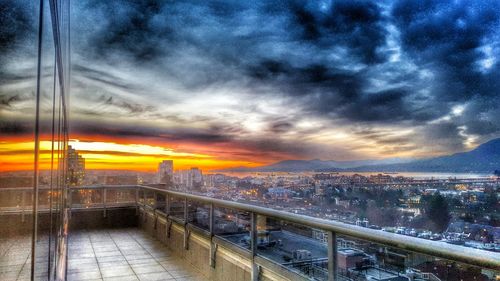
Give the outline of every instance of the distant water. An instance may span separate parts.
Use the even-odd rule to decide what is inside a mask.
[[[454,178],[458,179],[477,178],[487,178],[493,175],[491,174],[467,173],[448,173],[426,172],[400,172],[396,173],[385,173],[392,176],[397,176],[410,177],[416,179],[443,179]],[[365,176],[381,174],[385,174],[382,172],[365,172],[361,173],[358,173]],[[339,174],[348,175],[352,175],[356,173],[352,172],[339,173]]]
[[[427,179],[446,179],[451,178],[455,179],[480,178],[487,178],[492,176],[492,174],[470,173],[448,173],[426,172],[400,172],[396,173],[374,172],[339,172],[334,174],[352,176],[350,175],[359,174],[365,176],[375,175],[380,174],[386,174],[394,177],[398,176],[409,177],[416,179],[422,180]],[[242,178],[250,176],[253,177],[264,177],[275,176],[292,177],[296,176],[303,175],[311,176],[319,172],[224,172],[220,174]]]

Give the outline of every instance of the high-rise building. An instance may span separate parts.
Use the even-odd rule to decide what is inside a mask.
[[[189,190],[196,189],[198,190],[202,188],[203,184],[203,176],[202,171],[198,168],[194,167],[188,170],[182,170],[176,171],[175,176],[175,184],[176,184],[180,187]]]
[[[173,160],[163,160],[158,166],[158,182],[162,184],[166,184],[171,185],[173,184]]]
[[[203,185],[203,179],[202,170],[196,167],[190,168],[192,180],[192,188],[197,189],[201,189],[201,188]]]
[[[70,146],[68,146],[67,155],[67,178],[69,186],[78,186],[83,185],[85,174],[85,159],[80,155],[79,155],[77,151]]]
[[[177,184],[184,188],[189,189],[193,188],[192,187],[192,179],[191,170],[181,170],[177,172],[178,175],[177,179],[178,178]]]

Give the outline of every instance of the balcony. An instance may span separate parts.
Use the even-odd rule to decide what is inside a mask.
[[[68,198],[71,222],[69,229],[66,274],[67,280],[347,280],[462,280],[496,278],[500,266],[500,254],[436,241],[430,241],[332,221],[298,215],[256,206],[144,186],[91,186],[72,188]],[[1,244],[0,276],[2,280],[28,280],[30,269],[30,237],[21,235],[23,226],[30,223],[30,209],[22,205],[8,206],[2,205],[0,218],[9,231],[8,235],[2,235]],[[1,190],[3,198],[10,202],[29,200],[29,189],[18,188]],[[37,261],[49,258],[45,250],[47,240],[41,237],[37,252]],[[40,263],[41,267],[35,267],[35,278],[46,279],[47,269],[46,263]],[[39,222],[42,227],[47,219],[42,202]],[[326,234],[326,242],[316,238],[318,232]],[[372,254],[384,256],[374,263],[370,258]],[[426,272],[431,264],[437,272]],[[443,273],[441,266],[448,271]]]
[[[115,228],[113,229],[104,229],[82,230],[73,233],[69,242],[69,250],[67,276],[67,280],[205,280],[197,270],[190,267],[186,262],[173,256],[167,247],[138,228]],[[2,241],[0,247],[4,250],[0,262],[1,274],[1,280],[30,280],[30,249],[29,245],[30,241],[29,237],[24,236]],[[45,263],[37,263],[36,280],[47,280],[47,270]],[[39,252],[39,257],[43,256],[46,252]]]

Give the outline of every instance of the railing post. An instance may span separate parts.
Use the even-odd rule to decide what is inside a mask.
[[[157,229],[158,216],[158,212],[157,214],[156,210],[157,209],[153,210],[154,220],[154,225],[153,229],[157,230],[155,229]]]
[[[187,225],[188,219],[188,202],[186,197],[184,200],[183,206],[184,212],[183,216],[184,224],[185,225]]]
[[[156,209],[157,207],[157,193],[155,192],[153,192],[153,209],[157,210]]]
[[[107,199],[107,188],[105,187],[103,187],[103,194],[102,198],[103,210],[103,217],[106,217],[107,215],[106,203]]]
[[[251,245],[251,280],[254,281],[258,281],[259,279],[259,269],[255,262],[256,253],[257,249],[257,242],[258,244],[257,237],[257,214],[252,212],[251,215],[251,227],[250,231]]]
[[[73,199],[72,201],[73,195],[73,189],[69,188],[68,189],[68,207],[71,211],[71,205],[73,205]],[[52,197],[52,193],[50,196]]]
[[[72,203],[72,194],[73,190],[70,188],[68,188],[68,208],[69,216],[71,219]],[[52,197],[52,194],[51,195]]]
[[[214,214],[214,204],[212,203],[210,204],[209,215],[209,225],[210,237],[212,238],[214,234],[214,221],[215,223]]]
[[[24,224],[25,221],[25,193],[27,192],[23,191],[22,190],[21,201],[21,219]]]
[[[140,214],[139,213],[139,187],[136,187],[135,192],[135,197],[136,211],[136,215]]]
[[[168,218],[170,214],[170,196],[167,194],[165,194],[165,212],[167,220],[168,220]]]
[[[167,194],[165,194],[165,205],[166,223],[165,225],[166,229],[166,234],[167,238],[170,238],[171,225],[171,221],[169,217],[170,215],[170,196]]]
[[[209,265],[213,268],[215,268],[216,256],[217,245],[215,245],[213,241],[214,231],[214,225],[215,221],[214,214],[214,204],[212,203],[210,204],[209,215],[209,221],[210,241],[210,256]]]
[[[189,249],[188,241],[189,239],[189,234],[190,234],[187,226],[188,222],[188,202],[186,197],[184,200],[184,249],[187,250]]]
[[[337,244],[336,233],[329,231],[328,234],[328,279],[329,281],[333,281],[337,280]]]

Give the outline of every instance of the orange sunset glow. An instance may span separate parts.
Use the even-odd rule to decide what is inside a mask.
[[[209,149],[200,147],[192,146],[194,152],[190,152],[174,149],[168,146],[155,143],[145,144],[141,144],[134,142],[120,140],[112,141],[93,140],[87,138],[87,140],[71,139],[69,144],[79,152],[86,160],[86,169],[133,170],[147,172],[155,171],[159,162],[165,159],[174,159],[176,169],[186,169],[194,166],[207,171],[211,170],[242,166],[252,167],[261,165],[266,163],[237,159],[231,159],[221,153],[215,149],[210,150],[210,154],[201,152],[204,150],[209,152]],[[34,141],[27,139],[22,140],[18,139],[5,140],[0,141],[0,156],[1,154],[0,167],[0,171],[12,171],[29,170],[33,168],[33,161]],[[51,142],[48,140],[42,140],[40,144],[40,169],[49,169],[51,162]]]

